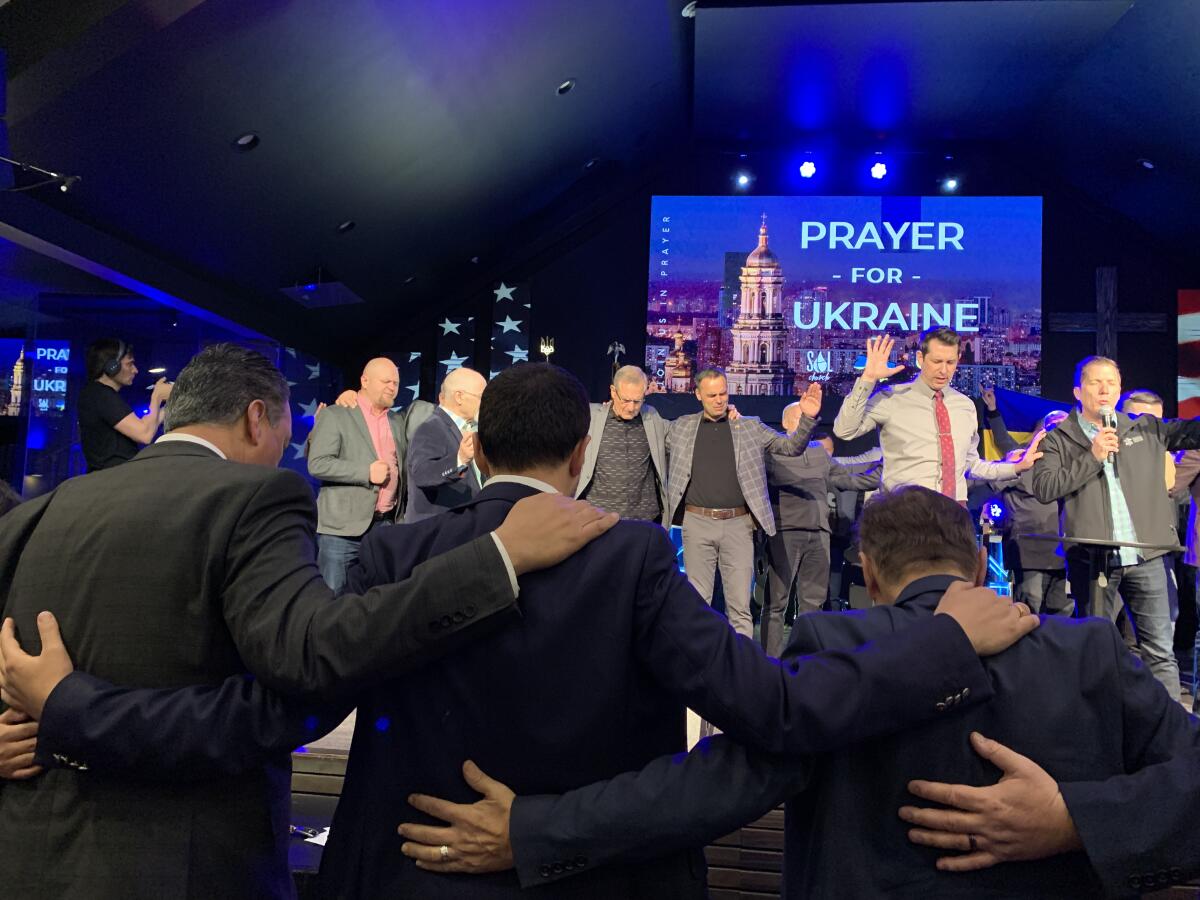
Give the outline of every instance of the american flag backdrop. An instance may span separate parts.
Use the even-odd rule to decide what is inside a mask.
[[[421,371],[422,353],[418,351],[401,352],[390,356],[399,368],[400,385],[396,400],[396,409],[404,409],[420,396],[421,388]]]
[[[438,328],[437,341],[437,389],[448,373],[463,366],[473,369],[476,323],[474,317],[446,317],[434,327]]]
[[[531,337],[531,305],[527,284],[510,286],[502,281],[493,292],[490,366],[489,379],[515,363],[537,358],[536,354],[531,355],[530,341]]]
[[[307,437],[313,426],[317,407],[322,402],[333,403],[341,388],[340,379],[331,367],[317,358],[291,348],[285,347],[279,351],[279,366],[290,386],[293,423],[292,443],[284,452],[281,466],[295,470],[308,478],[307,462],[305,454]]]
[[[1179,290],[1178,295],[1178,367],[1177,386],[1178,414],[1179,418],[1192,418],[1200,416],[1200,290]]]

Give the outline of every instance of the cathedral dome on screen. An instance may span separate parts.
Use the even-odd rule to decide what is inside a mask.
[[[751,268],[760,268],[775,267],[779,265],[778,259],[768,245],[768,236],[765,213],[759,231],[758,246],[748,255],[745,266]]]

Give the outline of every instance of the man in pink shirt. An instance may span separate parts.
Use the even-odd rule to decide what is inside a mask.
[[[406,444],[403,414],[390,412],[399,388],[399,377],[396,365],[384,357],[370,360],[363,369],[356,407],[333,406],[322,411],[315,424],[308,453],[308,472],[322,483],[318,496],[318,563],[322,576],[336,593],[343,587],[347,570],[357,558],[361,540],[373,527],[396,522],[402,512],[404,460]]]

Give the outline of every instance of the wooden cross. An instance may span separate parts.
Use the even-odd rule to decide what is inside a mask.
[[[1096,354],[1117,359],[1117,338],[1119,332],[1136,333],[1167,333],[1170,323],[1166,314],[1158,313],[1119,313],[1117,309],[1117,271],[1115,267],[1097,267],[1096,272],[1096,313],[1049,312],[1047,323],[1049,332],[1096,333]]]

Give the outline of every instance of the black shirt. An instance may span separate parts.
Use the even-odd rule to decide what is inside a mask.
[[[702,416],[697,430],[693,452],[691,478],[685,494],[685,504],[715,509],[724,509],[745,506],[745,499],[738,481],[734,446],[728,416],[714,422]]]
[[[661,518],[661,509],[658,482],[652,462],[650,448],[641,414],[630,420],[623,420],[610,410],[605,425],[597,452],[593,478],[585,496],[590,502],[608,511],[618,512],[622,518],[655,521]]]
[[[131,459],[138,452],[138,444],[115,429],[115,425],[132,413],[131,407],[116,391],[98,381],[91,381],[80,391],[78,403],[78,421],[82,448],[89,472],[112,467]]]

